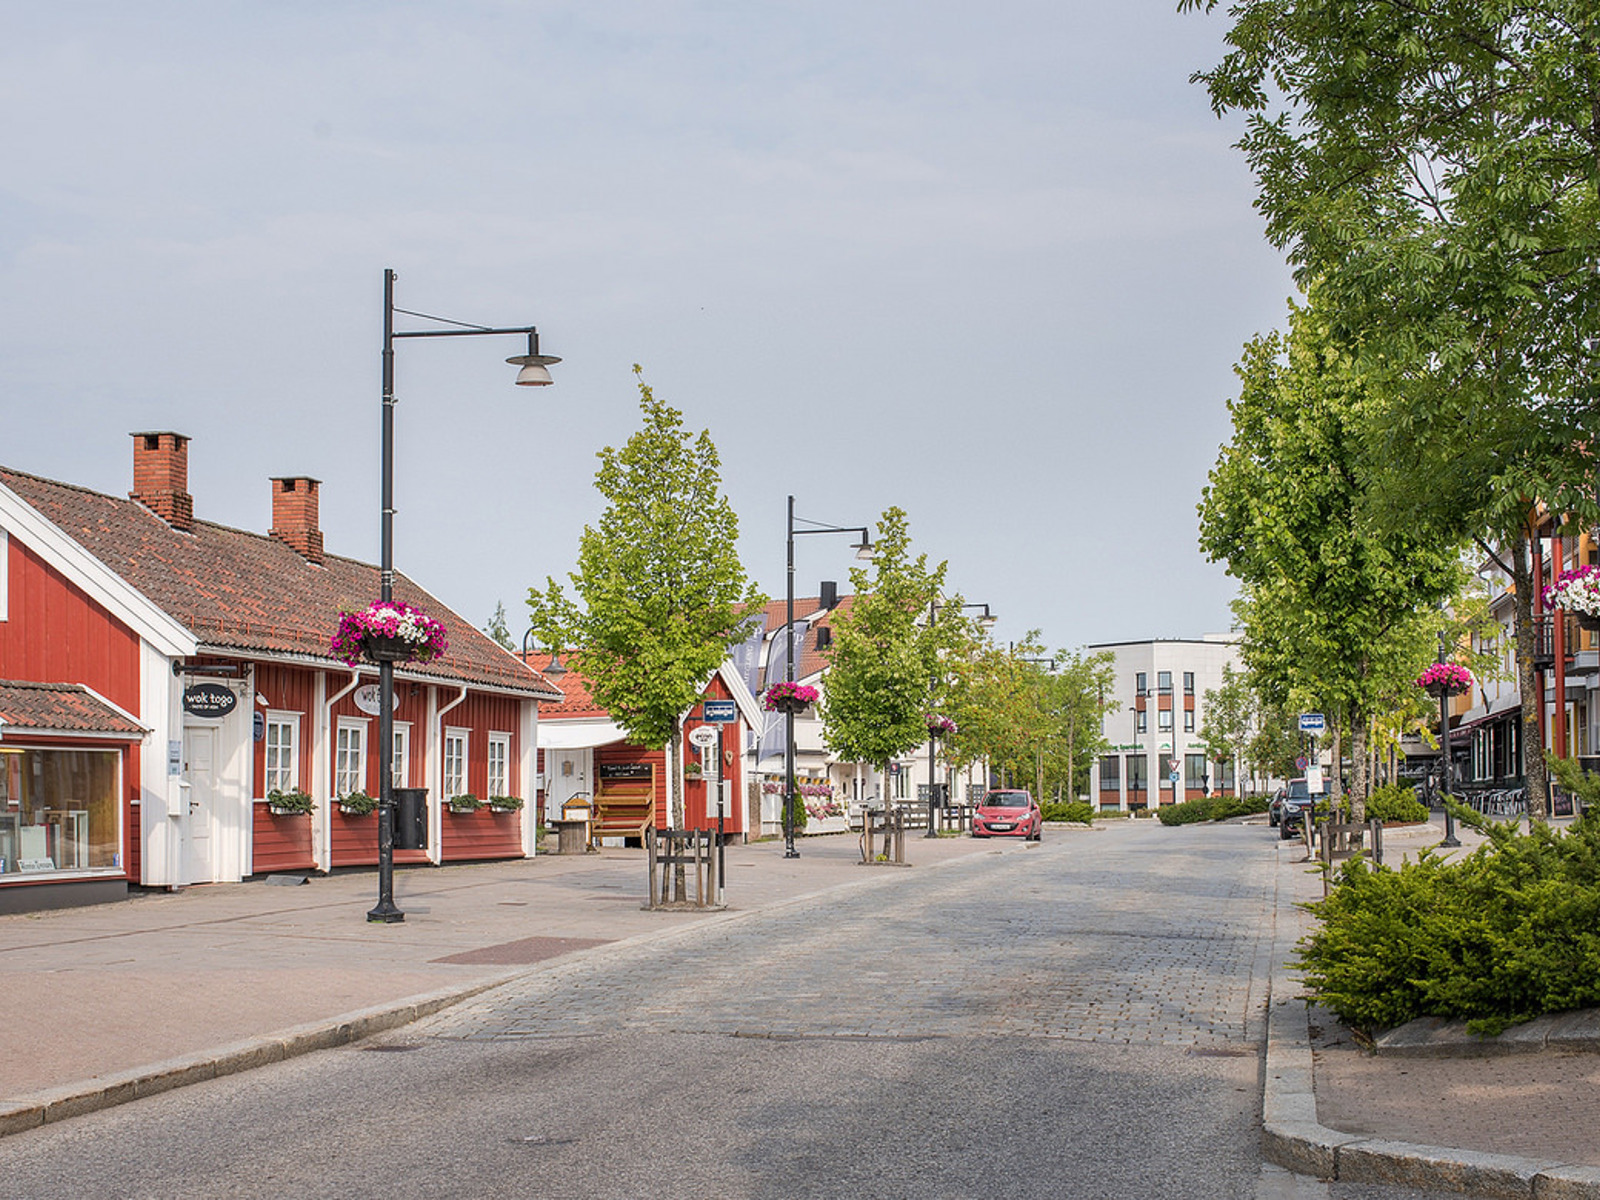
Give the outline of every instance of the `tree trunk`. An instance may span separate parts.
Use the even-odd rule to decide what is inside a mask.
[[[682,729],[679,723],[674,728],[670,743],[669,798],[668,810],[670,826],[675,829],[683,829],[685,825],[683,792],[684,786],[684,764],[682,752]],[[687,889],[685,865],[680,857],[674,866],[673,879],[674,902],[685,902]]]
[[[1517,678],[1521,707],[1524,782],[1527,811],[1531,821],[1547,822],[1549,812],[1547,771],[1545,766],[1543,728],[1544,700],[1541,675],[1534,667],[1537,636],[1532,600],[1535,585],[1530,557],[1533,546],[1525,528],[1517,534],[1511,561],[1515,601]]]
[[[1331,808],[1339,808],[1343,806],[1342,764],[1343,752],[1343,736],[1342,722],[1335,715],[1331,721],[1332,736],[1329,792]]]
[[[1363,714],[1353,712],[1351,723],[1352,788],[1349,798],[1350,820],[1354,823],[1364,823],[1366,816],[1366,802],[1369,794],[1368,731],[1368,720]]]

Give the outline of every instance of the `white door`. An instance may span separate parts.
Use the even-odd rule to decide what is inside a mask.
[[[546,815],[549,820],[560,819],[566,802],[576,799],[592,800],[592,791],[588,779],[588,765],[592,750],[551,750],[546,752],[548,779],[546,790]]]
[[[214,825],[216,820],[218,780],[217,748],[219,732],[216,728],[186,727],[184,731],[184,766],[188,806],[184,880],[191,882],[211,882],[216,876]]]

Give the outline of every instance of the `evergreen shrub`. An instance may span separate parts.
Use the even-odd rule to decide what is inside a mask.
[[[1346,1022],[1358,1028],[1392,1027],[1423,1016],[1468,1020],[1474,1032],[1489,1034],[1538,1015],[1600,1005],[1600,820],[1584,818],[1563,832],[1538,823],[1524,834],[1515,823],[1486,823],[1470,809],[1451,803],[1457,821],[1481,828],[1488,840],[1466,858],[1447,863],[1430,851],[1396,869],[1374,866],[1359,856],[1343,866],[1330,896],[1307,907],[1320,918],[1320,927],[1300,943],[1300,960],[1309,992]]]
[[[1044,821],[1089,824],[1097,814],[1094,806],[1084,801],[1050,801],[1040,807]]]
[[[1374,819],[1386,822],[1422,822],[1428,819],[1429,809],[1416,798],[1414,787],[1399,785],[1387,785],[1373,790],[1366,803],[1366,813],[1369,820]]]
[[[1175,826],[1205,821],[1219,821],[1235,817],[1265,812],[1268,806],[1268,799],[1261,797],[1240,798],[1218,795],[1189,800],[1161,807],[1156,815],[1164,825]]]

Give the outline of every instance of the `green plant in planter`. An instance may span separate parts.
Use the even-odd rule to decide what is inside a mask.
[[[1368,818],[1385,822],[1422,822],[1428,820],[1429,814],[1427,807],[1417,800],[1413,787],[1392,784],[1374,789],[1367,800],[1366,811]]]
[[[376,799],[363,791],[357,790],[339,798],[338,802],[342,811],[350,815],[369,815],[375,811],[378,803]]]
[[[483,807],[483,803],[474,795],[469,793],[450,797],[448,803],[451,810],[457,813],[468,813],[476,811]]]
[[[300,815],[309,814],[314,808],[313,798],[307,793],[298,789],[292,789],[286,792],[275,789],[267,793],[266,799],[270,809],[277,815]]]
[[[490,807],[498,812],[511,812],[520,811],[524,806],[524,801],[521,797],[509,796],[490,796],[488,802]]]

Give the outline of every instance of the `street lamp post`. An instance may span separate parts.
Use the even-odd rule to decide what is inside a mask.
[[[937,811],[937,801],[935,777],[935,763],[937,743],[937,736],[930,726],[928,750],[929,755],[928,774],[928,825],[924,838],[937,838],[938,832],[936,827]],[[935,601],[930,603],[929,622],[931,626],[941,608],[958,607],[963,610],[968,609],[982,609],[983,615],[978,620],[986,625],[992,624],[994,620],[988,604],[964,603],[958,606],[940,605]],[[931,707],[933,687],[930,686],[930,705]]]
[[[1441,799],[1445,809],[1445,835],[1440,845],[1444,847],[1459,847],[1461,843],[1456,835],[1454,819],[1449,806],[1451,786],[1451,752],[1448,708],[1450,695],[1448,687],[1440,687],[1440,734],[1441,756],[1440,777]],[[1436,660],[1443,665],[1447,660],[1446,635],[1442,630],[1439,634],[1439,648]]]
[[[813,528],[795,529],[794,497],[787,496],[786,578],[786,639],[785,682],[794,682],[794,538],[799,535],[852,533],[861,535],[856,547],[858,559],[870,557],[872,547],[868,527],[839,527],[803,518],[798,519]],[[798,858],[799,854],[795,844],[794,816],[793,809],[796,789],[794,757],[794,712],[792,706],[784,710],[785,734],[785,789],[783,797],[783,821],[785,841],[785,858]]]
[[[385,268],[382,365],[381,534],[380,597],[383,602],[393,601],[393,444],[395,396],[394,391],[394,344],[397,339],[499,335],[527,335],[528,352],[505,360],[521,368],[515,383],[522,386],[543,386],[553,382],[547,368],[561,359],[540,354],[536,327],[493,328],[473,325],[394,307],[395,271]],[[403,921],[405,914],[393,902],[394,817],[393,812],[393,662],[379,661],[379,715],[380,789],[378,814],[379,892],[377,905],[366,914],[369,922],[394,923]],[[394,328],[395,313],[451,326],[455,328],[400,331]]]

